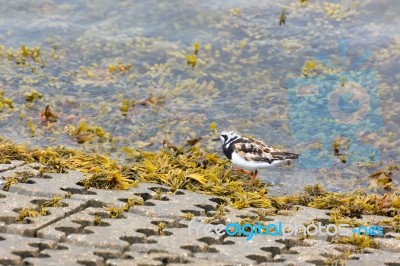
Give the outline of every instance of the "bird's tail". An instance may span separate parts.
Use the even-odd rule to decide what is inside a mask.
[[[273,152],[270,154],[272,154],[274,158],[279,158],[281,160],[291,160],[298,159],[300,155],[301,154],[297,154],[288,152]]]

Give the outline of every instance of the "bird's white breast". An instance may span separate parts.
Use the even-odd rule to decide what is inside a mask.
[[[242,168],[253,171],[254,170],[262,168],[266,168],[280,162],[282,161],[275,161],[270,164],[266,162],[258,161],[248,161],[235,152],[233,152],[232,155],[231,162],[236,165]]]

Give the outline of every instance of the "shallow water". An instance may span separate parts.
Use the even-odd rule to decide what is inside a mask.
[[[0,115],[0,135],[21,143],[27,141],[33,145],[52,146],[59,144],[80,148],[95,152],[107,152],[123,161],[125,155],[121,148],[125,146],[146,149],[158,149],[165,138],[177,143],[200,136],[207,149],[220,152],[220,146],[210,142],[221,130],[232,129],[246,135],[253,135],[285,150],[304,154],[299,162],[290,167],[277,167],[261,172],[260,178],[272,184],[271,193],[282,194],[295,191],[309,183],[322,182],[331,190],[351,190],[356,186],[368,186],[368,181],[364,177],[386,165],[399,164],[399,70],[398,63],[400,52],[400,4],[396,1],[333,1],[328,5],[321,1],[312,1],[303,7],[296,1],[150,1],[18,1],[0,1],[0,46],[0,87],[5,97],[13,99],[14,109],[4,108]],[[66,133],[65,127],[78,124],[81,119],[100,127],[111,134],[113,142],[95,140],[81,144]],[[27,66],[21,66],[7,56],[8,51],[16,54],[23,44],[29,47],[40,46],[44,67],[30,59]],[[38,120],[47,103],[60,116],[57,123],[48,128]],[[332,141],[339,136],[346,137],[350,142],[340,148],[340,153],[346,155],[346,164],[333,156]],[[200,47],[195,68],[187,64],[186,55],[194,54],[194,42],[199,42]],[[136,100],[136,106],[130,108],[125,116],[121,113],[122,99]],[[307,60],[315,60],[317,66],[309,72],[309,79],[301,73]],[[152,94],[161,100],[159,105],[147,106],[139,104]],[[110,73],[109,66],[119,64],[132,66],[130,70]],[[23,93],[38,92],[43,96],[31,103],[27,102]],[[282,8],[286,9],[287,19],[284,25],[278,26]],[[211,122],[217,122],[217,133],[208,128]],[[399,183],[396,174],[393,182]]]

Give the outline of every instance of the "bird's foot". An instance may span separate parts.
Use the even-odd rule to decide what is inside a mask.
[[[255,183],[258,172],[256,169],[254,172],[251,172],[251,176],[252,176],[250,184],[252,186],[254,186],[254,182]]]

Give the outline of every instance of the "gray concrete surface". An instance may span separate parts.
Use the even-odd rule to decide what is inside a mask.
[[[250,241],[246,241],[244,237],[219,236],[189,235],[188,222],[182,217],[187,213],[192,213],[197,221],[212,221],[226,224],[247,218],[251,220],[257,218],[256,209],[250,208],[241,210],[225,207],[225,214],[221,217],[215,217],[220,201],[217,197],[181,190],[174,194],[168,194],[169,188],[154,184],[144,183],[127,191],[91,189],[87,190],[79,184],[85,175],[75,171],[64,174],[50,174],[39,175],[38,164],[25,164],[21,162],[0,165],[0,188],[4,185],[6,179],[13,176],[21,181],[28,171],[31,176],[22,183],[12,184],[8,191],[0,190],[0,265],[7,265],[187,265],[324,265],[329,262],[341,266],[339,260],[346,251],[352,253],[346,261],[347,265],[400,265],[400,242],[398,233],[387,233],[385,237],[378,238],[379,249],[367,249],[361,252],[355,246],[334,244],[323,238],[304,238],[292,236],[284,240],[278,237],[268,236],[256,236]],[[300,207],[289,215],[264,216],[261,220],[274,222],[281,221],[303,223],[310,223],[314,221],[325,223],[329,222],[329,211]],[[26,208],[38,210],[55,196],[62,197],[60,206],[47,206],[46,216],[28,217],[19,222],[19,210]],[[143,200],[145,205],[136,205],[123,212],[116,219],[111,219],[106,207],[124,207],[128,199]],[[165,191],[160,199],[154,195],[157,188]],[[367,216],[368,221],[379,221],[380,217]],[[165,224],[164,228],[159,227],[160,223]]]

